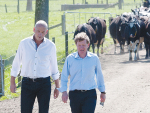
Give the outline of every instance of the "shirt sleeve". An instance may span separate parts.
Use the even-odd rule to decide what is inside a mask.
[[[96,68],[95,72],[96,70],[95,74],[96,72],[97,84],[98,88],[100,92],[104,92],[105,90],[104,78],[103,77],[101,66],[99,58],[97,56],[96,64],[97,62]]]
[[[22,62],[22,55],[23,51],[22,46],[22,42],[20,42],[17,52],[13,61],[11,72],[11,76],[17,77],[20,71],[20,67]]]
[[[61,75],[61,87],[57,89],[61,92],[67,91],[67,85],[68,81],[69,71],[68,59],[68,57],[65,61]]]
[[[50,68],[52,76],[51,74],[51,76],[53,80],[55,80],[59,79],[59,74],[60,76],[58,68],[57,61],[56,49],[55,44],[52,48],[52,52],[51,55],[52,53],[51,57],[50,66],[51,64]]]

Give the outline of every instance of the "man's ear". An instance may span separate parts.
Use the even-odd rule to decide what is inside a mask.
[[[88,48],[90,45],[90,43],[88,43]]]
[[[46,32],[47,35],[48,31],[48,29]]]
[[[33,32],[35,32],[35,26],[33,29]]]

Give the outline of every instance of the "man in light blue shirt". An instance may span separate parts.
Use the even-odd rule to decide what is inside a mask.
[[[62,100],[65,104],[66,103],[68,99],[67,88],[68,76],[70,75],[69,97],[70,101],[70,105],[72,113],[94,113],[96,105],[97,96],[96,91],[95,89],[98,88],[101,93],[100,95],[101,101],[101,102],[105,102],[106,95],[105,90],[105,88],[103,76],[99,59],[96,54],[94,54],[88,51],[87,50],[90,44],[89,37],[83,32],[76,34],[75,39],[74,38],[77,48],[77,52],[70,54],[66,59],[61,75],[61,87],[57,89],[61,92],[62,92]]]

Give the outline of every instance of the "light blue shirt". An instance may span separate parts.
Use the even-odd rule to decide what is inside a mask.
[[[87,52],[87,54],[85,58],[81,58],[78,54],[78,52],[76,52],[71,54],[66,58],[61,75],[61,87],[57,89],[61,92],[67,91],[68,76],[70,75],[70,84],[69,89],[70,91],[75,90],[89,90],[93,89],[98,88],[100,92],[104,92],[105,90],[104,80],[102,72],[101,67],[100,61],[96,54],[90,53],[92,52]]]

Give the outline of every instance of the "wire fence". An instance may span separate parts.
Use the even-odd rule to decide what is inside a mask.
[[[50,6],[49,10],[50,12],[53,11],[61,11],[61,5],[68,4],[109,4],[107,3],[112,4],[116,3],[120,0],[49,0],[49,8]],[[27,0],[1,0],[0,3],[0,13],[6,13],[19,12],[23,12],[28,11],[27,8]],[[133,5],[137,4],[136,5],[140,4],[142,5],[143,0],[122,0],[124,6],[125,5]],[[30,0],[32,1],[31,4],[32,2],[31,9],[33,9],[29,11],[35,11],[35,6],[36,0]]]

